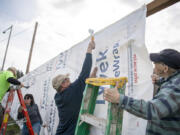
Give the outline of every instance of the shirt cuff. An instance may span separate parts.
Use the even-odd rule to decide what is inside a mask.
[[[128,102],[128,97],[124,95],[120,94],[119,107],[121,108],[125,108]]]
[[[89,55],[90,56],[93,54],[91,53],[86,53],[87,57]]]

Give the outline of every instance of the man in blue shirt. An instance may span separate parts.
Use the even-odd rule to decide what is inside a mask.
[[[54,97],[56,105],[58,110],[59,118],[59,124],[57,128],[56,135],[74,135],[75,130],[78,117],[81,105],[82,98],[83,96],[83,92],[85,88],[85,79],[89,77],[92,65],[92,51],[95,47],[95,45],[94,41],[91,41],[89,44],[86,54],[86,56],[85,60],[83,64],[82,70],[77,80],[76,80],[72,83],[71,83],[67,73],[67,75],[59,75],[54,78],[53,77],[52,83],[54,90],[55,88],[57,92]],[[97,69],[95,69],[94,72],[95,75],[97,70]]]

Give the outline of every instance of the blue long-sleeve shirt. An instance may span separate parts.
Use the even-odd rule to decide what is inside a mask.
[[[83,95],[83,92],[85,88],[85,79],[88,78],[91,70],[92,64],[92,54],[88,53],[87,52],[85,60],[83,64],[82,70],[77,80],[70,84],[70,86],[63,91],[61,92],[57,92],[54,97],[56,105],[58,110],[59,118],[59,124],[57,128],[56,135],[74,135],[75,130],[79,112]]]

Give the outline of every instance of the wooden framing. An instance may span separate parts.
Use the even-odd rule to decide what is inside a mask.
[[[155,0],[151,2],[152,3],[147,4],[147,17],[153,14],[158,12],[159,11],[172,5],[180,1],[180,0]]]

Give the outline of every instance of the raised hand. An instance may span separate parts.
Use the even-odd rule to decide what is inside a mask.
[[[92,53],[92,50],[95,49],[95,43],[92,39],[89,43],[87,51],[87,53]]]

